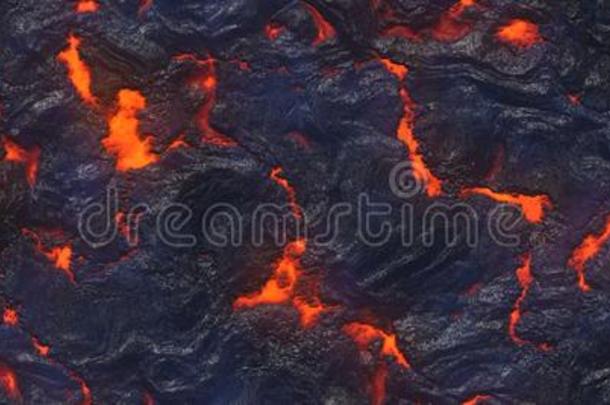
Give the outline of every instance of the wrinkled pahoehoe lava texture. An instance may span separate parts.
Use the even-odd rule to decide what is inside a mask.
[[[0,274],[2,323],[0,327],[0,402],[32,404],[491,404],[610,404],[610,144],[610,3],[606,0],[145,0],[4,0],[0,2],[0,139]],[[407,199],[392,192],[387,179],[397,163],[411,163],[410,178],[426,188],[408,200],[414,207],[415,229],[422,229],[422,214],[432,203],[470,204],[481,219],[505,204],[522,212],[514,243],[496,244],[481,221],[479,242],[470,244],[463,224],[446,225],[458,236],[455,244],[438,237],[429,245],[423,237],[447,231],[440,226],[416,232],[413,244],[403,245],[400,207]],[[250,242],[222,247],[201,236],[201,216],[216,203],[232,203],[250,225],[258,203],[286,204],[286,214],[309,224],[307,238],[291,234],[280,246],[267,237],[260,247]],[[358,236],[356,216],[344,217],[331,244],[316,240],[334,203],[356,203],[365,191],[373,201],[392,204],[392,235],[386,243],[371,247]],[[90,204],[103,202],[110,187],[118,192],[117,237],[103,246],[90,246],[79,234],[79,216]],[[181,232],[198,235],[194,247],[172,248],[155,232],[158,213],[170,203],[185,204],[195,212]],[[146,203],[137,228],[127,213]]]

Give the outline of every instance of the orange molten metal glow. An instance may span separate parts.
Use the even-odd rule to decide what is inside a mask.
[[[352,338],[361,350],[367,350],[369,345],[376,340],[382,340],[381,354],[393,358],[395,362],[404,368],[410,368],[411,366],[406,358],[397,345],[396,335],[387,333],[379,328],[366,324],[357,322],[353,322],[344,326],[343,331]]]
[[[442,14],[439,21],[432,31],[432,35],[436,40],[444,42],[454,42],[462,38],[471,31],[471,24],[463,22],[460,20],[464,12],[469,8],[475,6],[475,0],[461,0],[455,4],[446,12]]]
[[[96,0],[79,0],[77,4],[76,5],[76,9],[77,13],[90,13],[95,12],[99,9],[99,5]]]
[[[377,366],[372,378],[370,390],[371,390],[371,403],[374,405],[383,405],[385,400],[386,392],[386,383],[388,376],[389,372],[386,364],[382,362]]]
[[[528,48],[543,41],[540,35],[538,25],[529,21],[521,19],[512,19],[509,23],[498,30],[496,34],[496,38],[501,41],[522,48]]]
[[[414,132],[414,120],[415,116],[414,109],[415,105],[406,89],[400,89],[400,95],[403,102],[403,115],[400,120],[397,130],[397,137],[407,148],[410,158],[414,175],[417,180],[425,183],[428,197],[439,197],[442,193],[442,181],[436,177],[430,170],[425,163],[423,156],[420,151],[419,142],[416,138]]]
[[[32,344],[36,351],[39,355],[47,358],[50,352],[50,346],[46,345],[39,341],[36,337],[32,337]]]
[[[288,197],[289,204],[291,208],[293,214],[296,219],[302,219],[302,212],[301,208],[298,203],[296,196],[296,192],[294,188],[290,184],[287,179],[283,178],[283,169],[280,167],[276,167],[272,169],[270,174],[270,178],[277,184],[284,189]]]
[[[516,271],[517,279],[521,288],[521,292],[512,309],[509,319],[509,334],[512,340],[518,345],[522,345],[528,343],[517,335],[516,329],[521,317],[521,305],[524,300],[525,299],[533,281],[533,277],[531,271],[531,256],[527,254],[522,257],[522,265]]]
[[[312,45],[316,46],[336,36],[336,32],[334,28],[321,14],[317,9],[308,3],[303,3],[311,15],[316,26],[317,30],[317,35]]]
[[[415,104],[406,88],[403,86],[400,90],[400,96],[403,103],[403,114],[399,122],[397,130],[397,137],[407,148],[412,167],[414,177],[420,182],[425,183],[426,188],[426,192],[429,197],[439,197],[442,193],[442,181],[435,176],[426,165],[420,150],[419,142],[416,138],[414,133],[415,111]],[[379,60],[387,71],[397,77],[402,83],[408,73],[408,67],[386,58],[379,58]]]
[[[473,195],[482,195],[498,202],[519,206],[526,220],[531,223],[539,223],[544,219],[545,209],[552,209],[553,206],[548,196],[544,195],[535,195],[531,196],[522,194],[504,193],[495,192],[489,188],[483,187],[476,187],[472,188],[467,188],[462,190],[461,194],[464,198]]]
[[[26,150],[7,138],[3,138],[2,142],[6,154],[4,160],[11,162],[19,163],[25,165],[26,177],[29,184],[32,188],[35,184],[38,171],[40,154],[40,148],[34,146],[31,150]]]
[[[55,267],[65,273],[71,283],[75,284],[76,283],[74,274],[71,269],[72,252],[72,248],[70,244],[55,247],[50,250],[45,249],[39,236],[34,232],[28,229],[23,229],[22,231],[23,235],[27,236],[33,239],[36,245],[36,250],[43,255],[56,266]]]
[[[65,64],[68,69],[68,75],[73,85],[83,100],[87,103],[94,104],[96,100],[91,91],[91,74],[89,68],[80,57],[79,48],[81,43],[81,39],[71,34],[68,39],[68,48],[58,54],[58,60]]]
[[[348,324],[343,327],[343,332],[353,339],[361,351],[368,350],[370,344],[379,340],[382,342],[381,351],[381,355],[387,356],[393,359],[397,364],[406,369],[412,368],[406,357],[400,350],[397,345],[396,335],[387,333],[384,331],[371,325],[358,322],[354,322]],[[384,403],[386,390],[386,382],[388,375],[388,369],[382,358],[378,363],[370,384],[371,402],[376,405],[380,405]]]
[[[17,400],[20,399],[21,395],[18,384],[16,375],[12,370],[5,365],[0,365],[0,384],[9,398],[13,400]]]
[[[4,324],[11,326],[15,326],[18,324],[19,320],[19,316],[16,310],[11,308],[5,308],[3,314],[3,320]]]
[[[404,65],[394,62],[390,59],[386,58],[380,58],[379,60],[388,72],[389,72],[398,78],[402,83],[406,77],[408,73],[408,68]]]
[[[116,112],[109,120],[109,132],[106,138],[101,141],[106,150],[117,157],[116,169],[123,172],[136,169],[140,169],[149,165],[157,161],[159,157],[151,151],[151,137],[141,138],[139,131],[139,120],[137,116],[138,112],[146,108],[146,100],[138,91],[126,89],[119,90],[117,98],[118,108]]]
[[[284,27],[274,23],[270,23],[265,26],[265,34],[269,40],[274,41],[283,33],[284,29]]]
[[[239,297],[234,303],[234,309],[240,309],[246,307],[254,307],[263,304],[281,304],[287,302],[292,296],[300,274],[299,261],[300,257],[304,254],[306,247],[306,241],[301,239],[286,245],[283,256],[276,266],[273,274],[259,292],[246,296]]]
[[[610,214],[606,219],[604,227],[600,233],[587,235],[583,240],[580,245],[574,249],[568,261],[568,266],[574,270],[577,274],[578,280],[578,285],[582,292],[586,292],[590,291],[590,287],[586,281],[585,276],[585,267],[588,262],[599,254],[603,246],[607,243],[610,238]]]
[[[153,4],[153,0],[140,0],[139,5],[138,14],[141,15],[145,13],[151,8]]]
[[[326,311],[327,309],[320,301],[316,296],[308,300],[304,298],[300,297],[295,297],[293,300],[293,306],[296,308],[300,315],[300,321],[302,328],[307,329],[313,327],[316,323],[322,313]]]
[[[201,68],[203,72],[194,82],[198,88],[205,92],[205,99],[203,104],[197,114],[197,123],[198,127],[202,133],[201,139],[204,143],[224,148],[228,148],[237,146],[236,142],[227,136],[214,129],[210,123],[210,116],[214,108],[216,101],[216,92],[218,82],[215,67],[216,60],[212,58],[201,59],[191,54],[176,55],[175,59],[181,61],[190,61],[195,63]]]
[[[462,401],[462,405],[478,405],[492,398],[488,395],[475,395],[475,396],[463,402]]]

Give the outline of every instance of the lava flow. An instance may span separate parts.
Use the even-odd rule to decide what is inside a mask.
[[[21,393],[18,385],[17,378],[14,372],[7,366],[3,364],[0,364],[0,384],[9,398],[13,400],[17,400],[21,398]]]
[[[545,213],[545,209],[552,209],[553,206],[549,197],[545,195],[528,195],[509,193],[500,193],[485,187],[475,187],[471,188],[466,188],[461,191],[461,196],[466,197],[474,195],[481,195],[501,203],[504,203],[518,206],[521,210],[525,218],[528,222],[536,224],[541,222],[544,218]]]
[[[284,31],[284,27],[276,23],[270,23],[265,26],[265,34],[269,40],[274,41],[278,39]]]
[[[447,42],[454,42],[466,36],[472,30],[472,24],[462,21],[462,16],[466,10],[476,5],[475,0],[460,0],[448,10],[442,14],[438,23],[432,30],[432,37],[438,41]]]
[[[397,139],[406,146],[412,166],[413,174],[417,181],[425,184],[426,192],[429,197],[439,197],[442,193],[442,181],[435,176],[427,166],[421,153],[419,142],[416,138],[414,132],[415,111],[414,110],[416,106],[409,93],[404,85],[404,81],[408,72],[408,68],[403,65],[386,58],[379,58],[379,60],[387,71],[399,79],[401,83],[400,96],[403,103],[403,114],[399,122],[397,129]]]
[[[488,395],[481,395],[479,394],[463,402],[462,401],[462,405],[478,405],[492,398]]]
[[[36,180],[38,171],[40,154],[40,149],[36,146],[28,150],[23,148],[11,140],[5,137],[2,141],[2,143],[6,153],[4,160],[9,162],[13,162],[25,165],[26,176],[29,186],[34,187]]]
[[[32,344],[34,348],[39,355],[43,357],[48,357],[48,356],[50,352],[50,346],[43,344],[40,340],[35,337],[32,337]]]
[[[12,308],[6,308],[4,309],[3,314],[3,322],[5,325],[12,326],[17,326],[19,322],[19,316],[16,310]]]
[[[46,250],[39,236],[29,229],[23,229],[22,231],[23,235],[31,238],[36,245],[36,250],[46,257],[50,261],[53,263],[56,268],[64,272],[72,284],[76,283],[74,274],[71,269],[72,252],[72,248],[70,244],[62,246],[56,246],[49,250]]]
[[[496,38],[502,42],[514,45],[515,46],[523,48],[529,48],[538,43],[542,42],[542,39],[540,35],[538,25],[529,21],[521,19],[513,19],[507,24],[499,28],[496,34]]]
[[[96,0],[79,0],[77,4],[76,5],[76,9],[77,13],[90,13],[98,11],[99,7],[99,5]]]
[[[103,145],[109,153],[116,155],[117,159],[116,166],[117,170],[124,172],[145,167],[157,161],[158,157],[155,153],[151,151],[151,145],[152,137],[141,138],[139,131],[139,121],[137,114],[146,107],[146,100],[138,91],[126,89],[119,90],[117,98],[118,108],[116,112],[109,120],[109,132],[106,138],[101,141]]]
[[[306,241],[301,239],[290,243],[285,247],[283,257],[275,267],[273,275],[266,283],[259,292],[246,296],[239,297],[234,303],[234,309],[240,309],[246,307],[254,307],[263,304],[279,304],[287,302],[293,295],[298,278],[300,274],[299,261],[300,257],[305,253],[306,247]]]
[[[397,345],[396,335],[387,333],[380,329],[368,324],[358,322],[354,322],[343,326],[343,332],[353,339],[360,351],[366,351],[371,343],[378,341],[382,341],[381,351],[381,355],[390,357],[400,366],[405,369],[410,369],[411,366],[406,357],[400,350]],[[379,405],[384,404],[386,388],[385,389],[388,372],[387,366],[382,358],[378,363],[370,384],[371,398],[371,402],[375,405]]]
[[[57,57],[58,60],[66,65],[69,77],[73,85],[81,97],[86,103],[95,104],[96,100],[91,91],[91,74],[89,68],[82,59],[79,52],[79,47],[81,43],[81,39],[71,34],[68,38],[68,48],[59,53]]]
[[[288,197],[288,201],[293,215],[296,219],[302,219],[302,210],[298,203],[296,196],[296,191],[290,184],[287,179],[283,178],[283,169],[280,167],[274,167],[270,174],[270,178],[277,184],[284,189]]]
[[[610,238],[610,214],[606,219],[604,227],[600,233],[587,235],[583,240],[579,246],[574,249],[568,261],[568,266],[574,270],[577,274],[578,280],[578,285],[581,291],[587,292],[591,289],[585,278],[585,267],[588,262],[599,254],[603,246],[607,243]]]
[[[306,8],[312,17],[317,30],[317,35],[313,42],[313,46],[317,46],[330,39],[336,36],[336,32],[334,28],[322,15],[315,7],[310,4],[305,2],[304,4]]]
[[[531,269],[531,256],[529,253],[522,256],[521,260],[522,262],[520,267],[516,271],[516,275],[521,291],[519,296],[514,304],[511,312],[509,318],[508,328],[509,334],[514,343],[520,346],[530,343],[519,336],[516,330],[518,324],[521,318],[521,307],[534,281]],[[550,345],[547,343],[543,343],[537,346],[541,350],[546,351],[550,349]]]
[[[234,140],[214,129],[210,123],[210,116],[215,106],[218,81],[215,68],[216,60],[210,57],[206,59],[200,59],[191,54],[182,54],[175,57],[176,60],[193,62],[202,69],[202,73],[197,78],[194,82],[198,88],[205,92],[205,99],[203,104],[197,114],[197,125],[202,134],[201,140],[205,143],[221,147],[233,147],[238,146]]]

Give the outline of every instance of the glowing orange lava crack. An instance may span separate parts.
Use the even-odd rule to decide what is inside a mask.
[[[5,325],[12,326],[17,326],[19,322],[19,317],[18,313],[14,308],[6,307],[3,312],[3,322]]]
[[[521,210],[525,218],[528,222],[536,224],[541,222],[544,218],[545,210],[554,208],[549,197],[545,195],[529,195],[510,193],[500,193],[485,187],[474,187],[472,188],[466,188],[461,191],[462,198],[474,195],[481,195],[501,203],[504,203],[518,206]]]
[[[314,46],[317,46],[336,36],[336,32],[334,28],[322,15],[315,7],[308,3],[304,3],[306,8],[312,17],[317,30],[317,35],[313,43]]]
[[[216,74],[216,60],[210,57],[206,59],[200,59],[194,55],[189,54],[176,55],[175,59],[179,61],[188,61],[196,63],[202,70],[202,72],[195,82],[198,88],[205,93],[205,99],[196,117],[198,127],[202,134],[201,140],[205,143],[219,147],[228,148],[237,146],[236,142],[228,136],[217,131],[210,123],[210,118],[216,102],[216,96],[218,81]]]
[[[23,148],[5,136],[1,141],[6,153],[4,160],[8,162],[13,162],[22,164],[25,166],[26,176],[28,183],[32,188],[35,185],[39,166],[40,153],[40,149],[36,146],[28,150]]]
[[[13,400],[19,400],[21,397],[21,393],[19,387],[18,381],[15,373],[7,366],[3,364],[0,364],[0,384],[8,397]]]
[[[403,114],[400,119],[396,132],[397,139],[404,144],[409,154],[409,158],[411,162],[414,177],[425,186],[428,197],[439,197],[442,193],[442,181],[433,174],[426,164],[423,155],[421,154],[419,142],[415,136],[414,132],[415,114],[415,103],[404,85],[404,81],[408,73],[408,68],[403,65],[386,58],[379,58],[379,60],[387,71],[396,77],[401,83],[401,88],[399,92],[403,105]]]
[[[513,19],[507,24],[499,28],[496,34],[496,38],[500,41],[509,44],[522,48],[529,48],[538,43],[543,41],[540,35],[538,25],[530,21],[521,19]]]
[[[462,405],[478,405],[492,398],[490,397],[492,396],[479,394],[470,398],[463,402],[462,401]]]
[[[517,326],[520,321],[522,312],[521,307],[534,281],[531,269],[531,254],[527,253],[521,257],[522,264],[516,271],[516,275],[521,291],[519,296],[515,302],[509,317],[508,329],[509,335],[515,344],[521,346],[530,343],[519,336],[516,330]],[[543,343],[537,346],[541,350],[546,351],[550,349],[550,345],[547,343]]]
[[[474,0],[460,0],[444,13],[441,16],[438,23],[432,31],[433,38],[439,41],[446,42],[453,42],[462,38],[470,32],[472,28],[471,24],[461,21],[464,12],[468,9],[475,6],[476,4]]]
[[[76,12],[79,13],[92,13],[98,11],[99,7],[99,5],[96,0],[79,0],[76,5]]]
[[[283,178],[283,169],[279,166],[273,168],[270,174],[270,178],[277,184],[284,189],[288,197],[289,204],[291,208],[293,214],[296,219],[302,219],[302,210],[298,203],[296,196],[296,192],[294,188],[290,184],[287,179]]]
[[[400,366],[405,369],[410,369],[411,366],[406,357],[399,349],[397,343],[396,335],[388,333],[378,328],[368,324],[357,322],[347,324],[343,328],[343,332],[354,340],[360,351],[366,351],[373,342],[378,341],[382,341],[381,351],[381,355],[390,357]],[[384,404],[386,392],[386,382],[389,372],[385,362],[382,359],[377,365],[370,384],[371,402],[376,405]]]
[[[107,137],[102,140],[102,143],[108,152],[116,156],[117,160],[116,165],[117,170],[125,172],[131,170],[140,169],[156,162],[159,158],[151,149],[152,137],[149,136],[143,139],[139,131],[139,120],[137,116],[140,111],[146,108],[146,100],[139,91],[123,89],[118,92],[117,101],[118,107],[116,112],[109,120],[109,131]]]
[[[71,34],[68,39],[68,48],[58,54],[57,59],[61,62],[65,64],[68,69],[68,75],[73,85],[81,97],[86,103],[95,104],[96,100],[91,91],[91,74],[89,68],[82,59],[79,52],[79,48],[81,43],[81,39]]]
[[[56,266],[55,267],[65,273],[71,283],[75,284],[76,283],[74,274],[71,269],[72,253],[72,248],[70,244],[54,247],[49,250],[45,249],[39,235],[28,229],[23,229],[22,231],[23,235],[30,237],[36,245],[36,250],[43,255]]]
[[[605,226],[600,233],[587,235],[583,240],[580,245],[574,249],[568,261],[568,266],[574,270],[577,274],[579,287],[583,292],[587,292],[591,289],[585,278],[585,268],[587,263],[599,254],[603,246],[607,243],[610,238],[610,215],[607,216]]]

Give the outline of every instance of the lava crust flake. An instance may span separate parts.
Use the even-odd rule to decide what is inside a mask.
[[[0,309],[0,404],[88,405],[293,404],[381,405],[610,404],[610,264],[610,10],[606,0],[21,0],[0,2]]]

